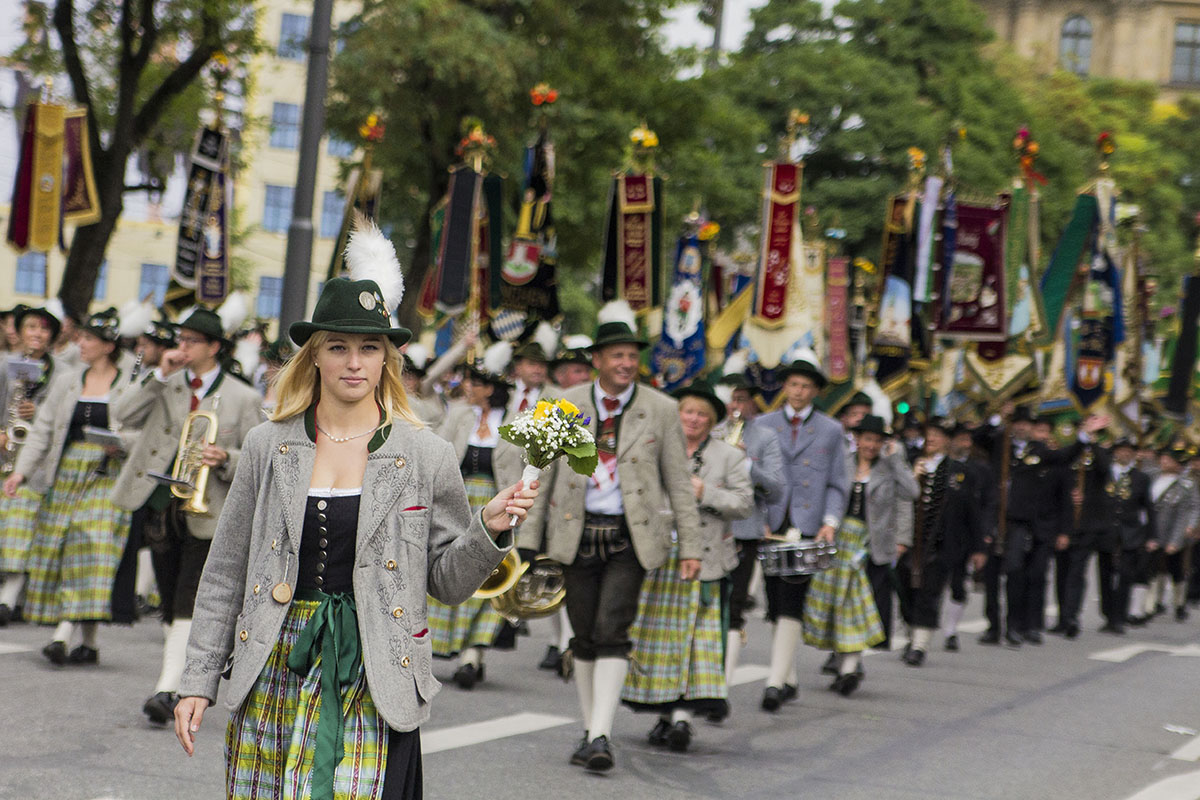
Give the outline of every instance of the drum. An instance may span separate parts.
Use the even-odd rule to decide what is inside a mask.
[[[763,574],[770,577],[793,578],[805,577],[832,567],[837,550],[834,545],[807,540],[807,541],[766,541],[758,548],[758,556],[762,563]]]

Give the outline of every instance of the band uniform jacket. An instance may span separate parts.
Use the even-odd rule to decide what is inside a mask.
[[[699,513],[689,477],[690,467],[675,399],[641,383],[622,413],[618,434],[617,468],[626,521],[639,563],[647,570],[661,567],[669,556],[672,529],[677,532],[681,559],[702,559],[703,551]],[[583,533],[586,490],[591,477],[578,475],[560,460],[542,474],[539,498],[518,531],[519,547],[544,553],[557,562],[569,565],[575,561]],[[599,421],[593,393],[594,381],[567,389],[562,395],[590,418],[589,429],[596,435]]]
[[[979,472],[972,469],[968,463],[945,456],[940,462],[932,475],[926,478],[933,502],[923,512],[923,531],[919,532],[911,525],[907,541],[900,540],[912,551],[916,537],[921,536],[921,546],[926,562],[936,557],[948,567],[961,562],[969,554],[984,551],[984,540],[983,506],[978,502],[982,492],[977,484]],[[915,505],[925,502],[922,496],[917,496],[913,505],[915,518]]]
[[[451,403],[447,410],[446,417],[436,432],[452,444],[457,459],[456,464],[461,464],[467,452],[470,435],[477,428],[476,407],[465,403]],[[523,454],[520,448],[500,438],[492,454],[492,464],[493,474],[498,490],[504,489],[520,480],[523,463]],[[515,459],[516,473],[513,478],[511,464]],[[506,468],[501,465],[507,460],[510,466]]]
[[[1200,520],[1200,492],[1195,481],[1186,472],[1173,476],[1174,479],[1155,502],[1151,491],[1154,513],[1154,525],[1153,538],[1164,548],[1170,546],[1181,550],[1185,545],[1188,531],[1194,528]],[[1147,473],[1152,487],[1158,475],[1154,473]]]
[[[25,476],[24,486],[38,494],[45,494],[53,484],[69,431],[76,405],[82,394],[84,370],[77,366],[73,368],[60,368],[51,381],[44,400],[38,409],[26,440],[19,452],[14,471]],[[118,375],[108,394],[109,414],[111,428],[113,405],[128,385],[123,373],[118,369]]]
[[[118,426],[140,428],[142,433],[135,441],[113,489],[112,500],[118,507],[131,511],[142,508],[158,485],[148,472],[169,473],[175,458],[184,424],[190,412],[191,390],[187,384],[186,371],[181,369],[161,381],[152,373],[140,384],[123,392],[118,400],[109,410]],[[188,516],[188,532],[200,540],[213,538],[230,481],[235,473],[242,443],[249,431],[263,420],[261,395],[223,370],[219,385],[201,400],[197,410],[213,411],[215,405],[218,422],[218,433],[215,444],[228,452],[229,458],[221,467],[211,470],[207,488],[207,499],[211,512],[209,516]]]
[[[746,518],[754,509],[754,489],[752,485],[746,455],[741,449],[717,439],[710,439],[699,455],[700,466],[697,475],[704,484],[702,495],[698,501],[703,549],[700,577],[702,581],[713,581],[722,579],[739,564],[733,538],[732,521]]]
[[[1044,541],[1052,540],[1060,531],[1064,515],[1062,500],[1054,490],[1058,485],[1056,468],[1070,464],[1083,452],[1085,445],[1078,441],[1060,449],[1053,449],[1043,443],[1031,440],[1027,442],[1023,452],[1019,452],[1016,442],[1010,440],[1005,454],[1003,428],[987,426],[976,432],[975,439],[989,454],[992,470],[996,481],[1003,481],[1003,460],[1008,459],[1008,492],[1006,508],[1007,519],[1029,525],[1036,539]],[[1004,492],[1004,487],[998,485],[998,492]]]
[[[432,653],[426,613],[426,593],[451,606],[466,601],[504,557],[513,539],[507,531],[495,542],[484,528],[480,513],[471,514],[452,446],[429,431],[397,419],[384,442],[367,457],[357,529],[353,582],[364,666],[373,701],[390,727],[404,732],[415,729],[429,718],[429,703],[441,686],[432,674]],[[298,580],[301,537],[316,448],[300,415],[285,421],[262,423],[247,436],[200,582],[179,695],[215,699],[222,672],[233,658],[225,701],[235,710],[247,696],[278,640]]]
[[[1083,471],[1082,491],[1083,495],[1076,530],[1076,539],[1082,546],[1099,547],[1101,538],[1105,540],[1104,552],[1112,552],[1116,549],[1115,540],[1106,533],[1111,527],[1112,512],[1111,499],[1106,491],[1111,475],[1111,456],[1106,450],[1094,444],[1087,444],[1072,467],[1072,483],[1078,486],[1079,470]]]
[[[432,392],[427,396],[411,393],[406,396],[411,409],[415,416],[427,425],[436,430],[444,421],[447,411],[446,405],[436,392]]]
[[[757,419],[747,421],[743,428],[742,442],[750,467],[750,478],[754,491],[754,505],[749,516],[732,522],[733,538],[741,540],[761,540],[766,532],[768,503],[778,498],[783,489],[783,455],[775,432],[761,425]]]
[[[1130,469],[1120,481],[1114,481],[1110,471],[1105,475],[1106,481],[1104,489],[1110,511],[1107,526],[1097,546],[1104,552],[1114,552],[1118,549],[1133,550],[1142,548],[1155,528],[1155,512],[1150,493],[1150,477],[1135,467]]]
[[[793,442],[791,424],[782,409],[762,415],[755,421],[774,433],[779,441],[784,460],[783,473],[783,492],[767,506],[768,525],[773,532],[789,524],[798,528],[804,536],[814,536],[823,525],[825,517],[836,517],[840,522],[848,506],[850,482],[846,470],[846,447],[841,424],[814,408]]]
[[[866,518],[869,552],[872,563],[879,565],[893,564],[897,556],[897,544],[911,544],[913,518],[913,503],[918,493],[918,485],[913,475],[903,447],[898,447],[891,455],[882,454],[871,467],[866,490]],[[847,454],[846,465],[848,479],[852,485],[857,469],[857,454]]]

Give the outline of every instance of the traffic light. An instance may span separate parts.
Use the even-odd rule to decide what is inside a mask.
[[[910,412],[910,407],[909,403],[901,401],[897,404],[896,408],[897,412],[901,415],[906,415]]]

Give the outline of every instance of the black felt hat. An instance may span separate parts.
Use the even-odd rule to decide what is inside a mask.
[[[152,320],[140,334],[160,345],[170,347],[174,346],[176,343],[177,334],[175,325],[166,320]]]
[[[781,382],[793,375],[802,375],[808,377],[814,381],[819,389],[823,389],[827,384],[827,378],[817,365],[806,359],[797,359],[789,364],[778,368],[778,375]]]
[[[884,420],[880,417],[872,414],[866,414],[851,430],[855,433],[873,433],[882,436],[887,436],[888,434]]]
[[[189,330],[200,333],[214,341],[218,341],[224,344],[229,344],[225,337],[220,317],[216,312],[206,308],[196,308],[187,318],[178,325],[179,330]]]
[[[849,400],[842,405],[838,411],[839,416],[852,407],[857,406],[865,406],[869,409],[873,407],[874,403],[871,397],[862,391],[856,391],[849,399]]]
[[[732,373],[721,376],[717,383],[721,385],[727,386],[734,390],[741,389],[753,394],[762,394],[762,389],[751,380],[743,373]]]
[[[288,331],[290,338],[300,347],[318,330],[351,334],[375,334],[387,337],[398,347],[408,342],[412,334],[408,328],[393,327],[379,287],[373,280],[354,280],[338,277],[326,282],[318,299],[311,320],[292,323]]]
[[[1036,417],[1028,406],[1021,405],[1016,407],[1011,419],[1012,422],[1026,422],[1033,423],[1037,421]]]
[[[939,431],[948,436],[952,436],[954,431],[954,425],[952,421],[942,416],[932,416],[926,420],[923,426],[923,430],[934,429]]]
[[[623,344],[629,344],[636,345],[640,350],[649,347],[649,342],[643,338],[630,326],[623,321],[602,322],[597,329],[595,339],[590,349],[594,351],[610,345]]]
[[[61,319],[45,307],[34,307],[19,305],[14,310],[14,325],[18,333],[25,318],[32,315],[44,319],[52,330],[51,340],[57,339],[61,332],[62,324]]]
[[[696,379],[690,383],[673,391],[672,395],[675,399],[680,400],[686,397],[697,397],[709,403],[716,413],[717,422],[723,420],[727,413],[726,405],[716,394],[711,385],[703,379]]]

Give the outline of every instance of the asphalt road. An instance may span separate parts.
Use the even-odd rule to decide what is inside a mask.
[[[516,652],[489,654],[487,681],[468,693],[448,684],[434,702],[434,718],[423,731],[426,797],[492,800],[763,798],[834,798],[850,800],[1061,798],[1167,800],[1200,798],[1200,612],[1184,625],[1162,618],[1121,638],[1100,634],[1092,600],[1084,634],[1072,642],[1049,636],[1046,645],[1015,650],[977,645],[972,633],[959,653],[943,653],[939,636],[924,668],[908,668],[891,652],[866,658],[866,679],[857,694],[846,699],[827,691],[828,678],[817,673],[824,654],[801,648],[800,698],[772,716],[758,709],[770,644],[767,625],[755,621],[732,700],[733,715],[720,727],[700,722],[691,752],[677,754],[650,748],[643,739],[654,719],[621,709],[615,725],[617,768],[606,776],[588,775],[566,761],[582,730],[573,686],[535,668],[548,640],[548,625],[537,621]],[[27,800],[144,800],[221,798],[223,790],[222,741],[226,714],[221,706],[207,716],[194,759],[185,757],[170,731],[151,726],[139,713],[157,675],[161,635],[156,624],[147,620],[133,627],[101,630],[99,667],[53,668],[38,653],[50,630],[23,625],[0,630],[0,797]],[[978,631],[981,599],[973,595],[967,626]],[[454,665],[440,662],[434,671],[447,682]]]

